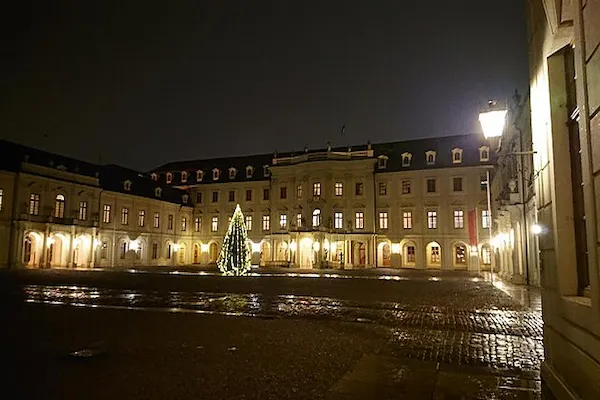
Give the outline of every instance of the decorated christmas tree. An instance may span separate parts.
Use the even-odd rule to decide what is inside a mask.
[[[236,207],[226,234],[223,243],[217,262],[219,268],[223,275],[239,276],[247,274],[251,267],[251,253],[247,243],[248,239],[247,232],[244,221],[244,217],[238,204]]]

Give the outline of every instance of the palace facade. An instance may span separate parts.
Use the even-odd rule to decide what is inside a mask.
[[[475,270],[488,268],[492,262],[486,192],[486,174],[493,166],[494,156],[487,142],[474,134],[439,138],[302,151],[298,153],[274,154],[169,163],[145,174],[113,165],[97,165],[7,142],[0,142],[6,157],[1,162],[0,181],[0,264],[18,268],[171,266],[215,263],[234,208],[239,203],[244,213],[255,264],[263,266],[289,266],[303,268],[352,268],[375,267],[459,269]]]

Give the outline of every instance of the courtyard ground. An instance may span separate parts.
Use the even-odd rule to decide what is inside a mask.
[[[9,367],[5,385],[20,398],[102,399],[111,398],[179,399],[188,398],[217,399],[449,399],[478,398],[535,399],[541,397],[540,366],[543,356],[541,306],[538,292],[500,283],[493,286],[486,280],[470,273],[434,271],[321,271],[304,275],[288,270],[264,270],[252,277],[222,278],[211,273],[144,271],[24,271],[0,274],[0,311],[5,345],[4,364]]]

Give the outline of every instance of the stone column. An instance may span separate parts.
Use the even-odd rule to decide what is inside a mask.
[[[91,242],[90,247],[90,254],[88,258],[88,268],[94,268],[95,264],[95,253],[96,245],[95,247],[96,235],[96,228],[92,228]]]
[[[69,241],[69,250],[67,267],[69,268],[73,268],[74,254],[73,256],[74,250],[73,245],[74,241],[75,231],[75,227],[71,225],[71,231]]]
[[[46,227],[43,240],[41,253],[40,256],[40,268],[44,268],[46,266],[48,254],[48,249],[47,240],[49,237],[49,227],[46,223]]]

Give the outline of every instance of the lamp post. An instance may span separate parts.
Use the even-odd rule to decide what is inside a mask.
[[[485,138],[489,139],[502,136],[506,120],[507,109],[495,101],[488,101],[488,108],[479,114],[479,119]],[[491,196],[491,186],[490,171],[488,168],[486,175],[486,190],[487,194],[488,220],[489,242],[490,250],[494,256],[496,250],[492,248],[493,239],[492,232],[493,221],[492,219]],[[490,262],[491,282],[494,282],[494,257],[491,257]]]

